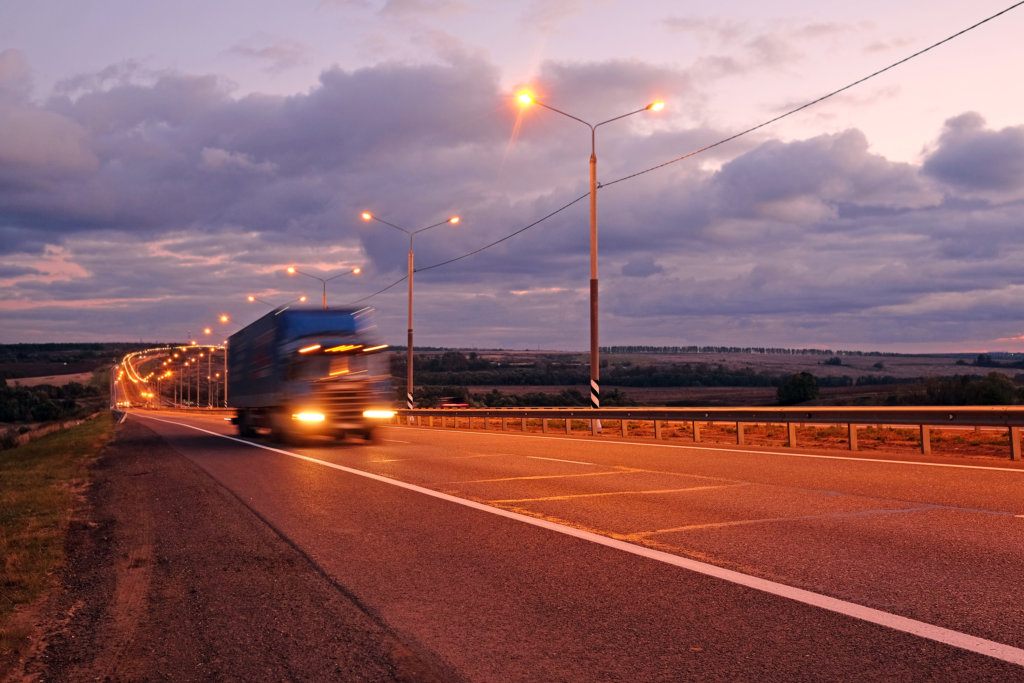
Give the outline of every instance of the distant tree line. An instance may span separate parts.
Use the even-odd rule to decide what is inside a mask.
[[[849,350],[837,350],[805,348],[801,349],[770,347],[703,346],[698,345],[680,346],[665,346],[627,345],[618,346],[601,347],[601,352],[609,354],[671,354],[694,353],[733,353],[756,354],[805,355],[838,355],[863,356],[902,355],[874,351],[870,352]]]
[[[1017,358],[1018,354],[999,354],[998,358],[992,354],[984,353],[978,355],[972,364],[979,367],[1004,368],[1024,368],[1024,360]],[[958,364],[967,364],[964,362],[958,362]]]
[[[888,375],[840,376],[817,377],[807,371],[790,375],[758,372],[748,368],[731,369],[722,364],[680,363],[665,365],[638,365],[625,360],[612,365],[603,364],[601,376],[604,387],[775,387],[779,405],[793,405],[818,400],[822,388],[891,385],[904,385],[908,390],[878,396],[873,402],[894,405],[1007,405],[1023,402],[1024,395],[1018,385],[1024,381],[1024,374],[1012,379],[1003,373],[992,372],[985,376],[970,375],[938,378],[900,378]],[[416,403],[427,408],[448,402],[491,407],[589,405],[589,397],[575,387],[589,383],[589,368],[573,359],[541,358],[531,362],[501,362],[488,360],[474,352],[449,351],[416,357]],[[470,393],[470,387],[483,385],[500,386],[571,386],[557,393],[533,392],[506,394],[496,390],[484,393]],[[405,357],[396,354],[391,362],[398,395],[404,403]],[[636,405],[625,393],[607,388],[602,392],[602,406]],[[839,365],[837,356],[830,354],[822,364]]]
[[[57,374],[69,374],[89,371],[106,364],[112,364],[131,351],[149,348],[150,344],[126,343],[38,343],[0,344],[0,378],[15,378]]]
[[[415,376],[417,384],[444,386],[564,386],[587,385],[589,381],[589,368],[581,363],[563,359],[543,358],[531,363],[506,363],[491,361],[472,352],[467,355],[457,351],[447,351],[442,354],[417,356],[415,360]],[[691,363],[675,363],[667,365],[635,365],[627,360],[614,365],[602,363],[601,378],[604,385],[654,388],[677,387],[777,387],[787,376],[747,368],[733,369],[721,364]],[[845,375],[818,378],[819,386],[830,387],[921,382],[922,378],[903,379],[890,376],[871,375],[854,378]],[[392,373],[397,379],[405,376],[405,357],[397,354],[392,357]],[[832,358],[824,363],[835,365]]]

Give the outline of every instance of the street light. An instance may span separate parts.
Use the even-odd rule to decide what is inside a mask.
[[[227,381],[228,375],[228,340],[225,339],[222,346],[224,353],[224,378],[223,385],[224,407],[228,408],[228,385]],[[228,314],[221,314],[218,320],[223,324],[231,323],[237,326],[239,325],[232,320]],[[265,303],[255,297],[250,295],[248,298],[250,302],[257,301],[261,301],[261,303]],[[297,300],[305,301],[307,297],[303,296]]]
[[[286,269],[289,274],[298,274],[318,280],[323,284],[323,293],[322,306],[325,311],[327,307],[326,298],[326,283],[332,280],[345,275],[357,275],[361,273],[361,268],[356,267],[351,270],[340,273],[329,278],[324,279],[301,271],[292,266],[291,266]]]
[[[596,409],[600,407],[599,366],[598,321],[598,279],[597,256],[597,184],[596,129],[601,126],[645,111],[660,111],[665,105],[660,101],[653,102],[640,109],[594,124],[588,122],[537,100],[528,93],[524,92],[518,95],[518,101],[524,105],[535,104],[586,125],[591,130],[591,145],[592,151],[589,163],[590,181],[590,347],[591,365],[590,372],[591,394],[591,406]]]
[[[410,411],[413,407],[413,287],[414,262],[413,239],[416,234],[447,224],[457,224],[461,221],[457,215],[445,220],[414,231],[411,231],[382,219],[369,212],[363,212],[361,215],[364,221],[374,220],[407,234],[409,238],[408,269],[408,329],[407,352],[407,406]]]
[[[276,305],[259,298],[248,294],[247,299],[250,303],[257,302],[270,306],[273,308],[280,308],[296,301],[302,303],[307,302],[307,297],[304,295],[290,300],[284,304]],[[227,322],[226,320],[222,319],[221,322]]]

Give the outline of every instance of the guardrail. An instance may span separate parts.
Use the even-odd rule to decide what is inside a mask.
[[[483,428],[488,428],[488,420],[500,420],[500,430],[506,431],[517,422],[520,430],[525,432],[527,420],[540,420],[543,433],[549,430],[549,420],[564,420],[566,433],[571,433],[573,420],[589,422],[589,433],[596,435],[606,431],[603,422],[616,422],[620,436],[628,436],[632,422],[653,423],[654,437],[660,441],[666,423],[690,423],[694,441],[700,443],[702,424],[735,423],[737,445],[744,445],[744,427],[753,424],[785,424],[787,431],[787,446],[797,446],[797,425],[845,425],[849,450],[858,451],[858,429],[864,425],[911,426],[919,429],[922,454],[931,454],[931,429],[936,428],[1005,428],[1010,438],[1010,460],[1021,460],[1020,430],[1024,425],[1024,407],[1010,406],[926,407],[890,408],[889,407],[859,407],[681,408],[453,408],[398,410],[395,419],[396,424],[415,424],[422,418],[427,426],[447,427],[449,419],[456,428],[459,418],[468,419],[468,428],[473,429],[473,419],[483,419]],[[440,417],[440,426],[434,422]]]

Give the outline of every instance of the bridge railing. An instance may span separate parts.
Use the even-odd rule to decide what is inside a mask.
[[[501,421],[495,428],[505,431],[517,426],[524,432],[528,420],[540,420],[542,432],[548,432],[551,420],[564,421],[564,430],[570,434],[573,422],[585,421],[590,434],[609,433],[609,422],[616,424],[619,435],[628,436],[635,423],[652,423],[655,439],[661,439],[665,425],[671,423],[689,423],[694,442],[701,442],[701,426],[718,423],[735,424],[736,444],[743,445],[745,441],[745,427],[755,424],[786,426],[787,446],[797,446],[797,427],[801,425],[840,425],[844,427],[849,450],[858,451],[858,431],[860,427],[879,426],[913,427],[919,430],[921,453],[931,455],[931,431],[937,428],[970,428],[1005,429],[1010,441],[1010,460],[1021,460],[1020,430],[1024,425],[1024,406],[910,407],[873,407],[775,407],[739,408],[670,408],[664,407],[620,408],[450,408],[398,410],[394,419],[397,424],[439,427],[458,427],[460,419],[468,420],[467,427],[473,429],[475,418],[482,428],[491,428],[492,421]]]

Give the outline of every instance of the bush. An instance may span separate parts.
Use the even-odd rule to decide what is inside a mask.
[[[816,378],[809,373],[800,372],[785,379],[779,386],[777,392],[778,404],[783,405],[792,405],[816,399],[819,395],[819,386]]]
[[[943,379],[935,378],[928,381],[926,387],[927,403],[934,405],[1010,405],[1018,403],[1021,398],[1021,392],[1011,379],[1004,374],[993,371],[983,377],[961,376]]]

